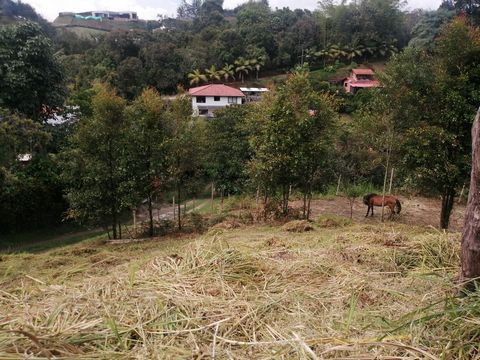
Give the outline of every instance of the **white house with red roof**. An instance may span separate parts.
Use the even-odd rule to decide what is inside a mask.
[[[379,87],[380,83],[375,79],[375,75],[372,69],[352,69],[350,76],[344,79],[343,85],[346,92],[354,94],[358,90],[364,88],[368,88]]]
[[[193,116],[200,116],[213,117],[215,111],[230,105],[241,104],[244,102],[245,94],[238,89],[221,84],[210,84],[201,86],[188,89],[192,99]]]

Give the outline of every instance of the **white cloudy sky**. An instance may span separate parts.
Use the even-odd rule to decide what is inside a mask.
[[[169,15],[171,16],[175,14],[180,0],[83,0],[23,0],[23,2],[28,3],[34,7],[37,11],[49,20],[53,20],[62,11],[69,11],[76,12],[93,10],[130,11],[136,11],[141,19],[155,19],[157,14]],[[317,0],[269,0],[271,8],[280,7],[316,9],[317,4]],[[408,8],[415,8],[436,9],[442,0],[408,0]],[[233,8],[246,0],[224,0],[224,8]]]

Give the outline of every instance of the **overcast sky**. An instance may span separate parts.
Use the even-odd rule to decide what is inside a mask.
[[[34,7],[36,11],[49,20],[54,20],[60,11],[68,11],[77,12],[94,10],[129,11],[136,11],[141,19],[155,19],[158,14],[174,16],[180,0],[80,0],[21,0],[25,3],[28,3]],[[269,0],[271,8],[280,7],[315,9],[317,5],[317,0]],[[442,0],[408,0],[408,8],[414,8],[437,9]],[[246,1],[244,0],[224,0],[224,8],[233,8],[237,5]]]

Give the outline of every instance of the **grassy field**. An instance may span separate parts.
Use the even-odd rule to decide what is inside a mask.
[[[0,359],[24,358],[171,359],[311,359],[331,358],[354,359],[474,359],[478,349],[480,303],[476,294],[457,299],[454,280],[458,270],[459,233],[445,233],[429,228],[394,223],[364,224],[337,216],[324,216],[307,232],[289,232],[280,224],[239,225],[220,224],[201,235],[174,234],[161,238],[121,244],[107,244],[103,235],[62,247],[35,253],[0,254]]]

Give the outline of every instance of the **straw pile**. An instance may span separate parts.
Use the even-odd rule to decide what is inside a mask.
[[[116,358],[147,359],[311,359],[332,358],[355,359],[379,359],[456,358],[461,345],[453,345],[437,325],[431,328],[431,318],[421,322],[422,314],[443,310],[444,304],[438,301],[452,293],[452,278],[458,264],[458,234],[449,235],[398,225],[377,229],[367,226],[352,225],[341,229],[325,229],[303,233],[287,233],[278,228],[252,227],[229,230],[220,229],[197,238],[179,243],[156,241],[126,245],[82,245],[62,254],[57,251],[39,255],[2,255],[0,273],[5,273],[0,288],[0,358],[85,358],[111,359]],[[107,258],[116,259],[112,264],[100,265],[90,260],[90,266],[78,266],[73,250],[79,251],[78,261]],[[28,275],[20,266],[36,260],[36,268],[29,268]],[[83,252],[91,246],[91,254]],[[20,265],[12,270],[13,262]]]

